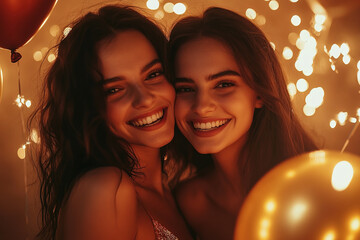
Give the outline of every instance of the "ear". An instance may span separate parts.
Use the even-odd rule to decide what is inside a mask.
[[[255,108],[262,108],[263,107],[263,103],[262,99],[258,96],[257,95],[255,102]]]

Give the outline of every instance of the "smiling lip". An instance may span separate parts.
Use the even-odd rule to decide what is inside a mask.
[[[167,116],[167,108],[160,108],[154,111],[138,116],[132,120],[128,121],[128,124],[133,127],[140,130],[150,131],[155,130],[161,127],[165,124]]]
[[[193,120],[189,122],[188,123],[196,136],[203,137],[210,137],[215,135],[222,131],[225,127],[231,120],[232,119],[219,119],[213,120],[207,119],[209,120]]]

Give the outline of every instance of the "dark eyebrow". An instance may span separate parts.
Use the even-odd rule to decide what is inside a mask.
[[[149,63],[147,64],[141,69],[141,73],[143,73],[149,69],[153,66],[159,63],[161,64],[161,61],[159,59],[155,59],[153,60]]]
[[[155,59],[153,60],[147,64],[141,69],[141,73],[143,73],[147,71],[149,69],[155,65],[159,63],[161,64],[161,61],[159,59]],[[114,82],[119,81],[125,80],[123,79],[125,78],[121,76],[117,76],[115,77],[106,79],[105,78],[102,82],[103,85]]]
[[[224,76],[239,76],[241,75],[237,72],[232,70],[227,70],[211,75],[209,75],[207,79],[211,81]]]
[[[226,70],[215,74],[209,75],[207,78],[208,81],[214,80],[221,77],[226,76],[241,76],[238,72],[231,70]],[[176,83],[180,82],[181,83],[193,83],[194,81],[192,79],[184,77],[179,77],[181,78],[176,78],[175,81]]]

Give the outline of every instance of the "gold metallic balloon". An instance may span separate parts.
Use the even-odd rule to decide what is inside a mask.
[[[285,161],[271,170],[256,184],[247,197],[239,213],[235,230],[235,240],[360,240],[360,157],[352,154],[325,150],[303,154]]]

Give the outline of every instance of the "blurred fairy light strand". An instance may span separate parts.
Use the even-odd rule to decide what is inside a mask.
[[[314,71],[314,60],[317,54],[319,46],[316,38],[320,36],[322,32],[328,28],[330,24],[330,21],[324,8],[317,4],[310,4],[310,7],[314,14],[309,25],[311,25],[310,29],[302,29],[298,34],[293,32],[288,35],[289,42],[294,45],[299,51],[295,61],[295,69],[303,74],[304,78],[299,78],[296,83],[289,83],[287,87],[291,99],[293,99],[297,93],[306,93],[309,88],[309,83],[305,78],[310,77]],[[338,75],[338,71],[336,65],[337,59],[341,58],[343,64],[347,65],[351,62],[352,58],[349,53],[350,51],[350,47],[348,43],[342,43],[341,45],[333,44],[328,51],[326,45],[323,46],[324,52],[328,55],[331,69]],[[311,89],[307,94],[305,98],[305,104],[303,107],[303,111],[304,115],[309,117],[314,115],[316,111],[324,102],[325,90],[320,86]],[[360,121],[360,107],[357,110],[356,116],[348,117],[348,112],[339,112],[336,119],[330,119],[330,128],[335,128],[338,123],[342,126],[348,123],[355,124],[352,131],[352,135],[358,126]],[[259,25],[264,25],[267,22],[265,16],[258,14],[256,10],[252,8],[248,8],[245,12],[245,16]],[[282,55],[285,60],[291,60],[294,55],[294,51],[290,46],[285,46],[282,51]],[[298,14],[294,14],[290,19],[290,24],[296,27],[301,26],[302,18]],[[278,10],[280,6],[278,1],[274,0],[265,0],[268,4],[271,10]],[[357,63],[357,73],[356,78],[359,85],[360,85],[360,59]],[[350,134],[343,147],[342,152],[346,147],[351,135]],[[260,15],[263,20],[263,24],[258,21]],[[293,3],[297,3],[299,0],[288,0]],[[271,45],[275,51],[275,43],[271,42]]]

